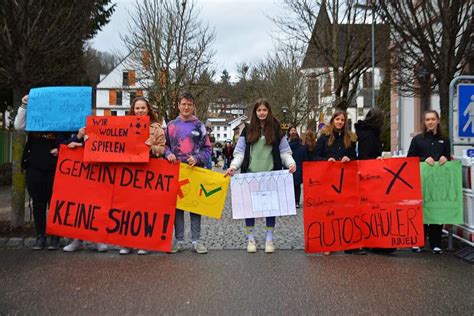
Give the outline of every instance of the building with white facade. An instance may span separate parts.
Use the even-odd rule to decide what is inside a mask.
[[[210,136],[214,138],[216,142],[222,143],[228,141],[234,141],[234,133],[236,132],[236,128],[239,128],[239,135],[241,130],[240,127],[244,125],[248,118],[246,115],[244,115],[234,118],[229,116],[227,117],[222,117],[208,118],[205,124],[211,128]]]
[[[97,85],[96,90],[96,107],[95,111],[96,115],[113,116],[123,116],[128,114],[130,108],[130,104],[133,99],[138,96],[146,96],[147,92],[145,87],[137,81],[137,76],[140,72],[136,68],[136,64],[132,60],[132,53],[126,57],[109,73],[105,75],[101,75],[100,81]]]

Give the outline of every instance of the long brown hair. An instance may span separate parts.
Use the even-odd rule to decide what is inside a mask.
[[[145,97],[136,97],[131,103],[129,115],[131,116],[136,115],[135,112],[134,105],[135,107],[136,102],[140,101],[144,101],[146,104],[148,111],[148,115],[150,118],[150,123],[158,121],[156,115],[153,110],[150,103],[149,102]]]
[[[316,144],[316,134],[312,131],[307,131],[304,137],[304,146],[305,144],[310,152],[314,151]]]
[[[249,144],[253,144],[257,142],[261,135],[262,132],[265,137],[267,145],[271,145],[278,141],[281,136],[280,124],[273,114],[269,102],[265,99],[258,99],[255,103],[251,113],[251,117],[250,122],[249,129],[247,133],[247,141]],[[260,105],[264,105],[268,109],[268,113],[263,125],[263,131],[258,118],[256,114],[257,109]],[[279,129],[277,133],[275,133],[275,128]]]
[[[442,137],[442,131],[440,123],[440,116],[438,112],[434,110],[428,110],[424,112],[423,117],[423,134],[426,134],[428,131],[424,122],[425,119],[428,114],[434,114],[438,120],[439,121],[436,128],[436,135],[439,135],[439,137]]]
[[[351,147],[352,139],[352,134],[348,129],[348,123],[347,125],[348,119],[347,112],[341,110],[337,110],[332,116],[330,120],[330,124],[326,126],[326,134],[330,134],[327,136],[329,136],[328,145],[331,146],[334,144],[335,140],[335,134],[334,136],[335,128],[334,121],[337,116],[342,115],[344,116],[345,120],[344,126],[343,127],[341,131],[343,134],[343,143],[345,148],[347,149]]]

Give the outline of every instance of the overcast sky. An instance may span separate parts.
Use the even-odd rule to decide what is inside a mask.
[[[273,22],[269,20],[268,16],[281,15],[282,9],[276,0],[196,0],[197,6],[201,8],[201,20],[216,29],[216,39],[213,47],[216,53],[214,60],[217,74],[221,73],[223,69],[227,69],[235,81],[235,71],[237,63],[254,63],[264,58],[273,48],[272,34],[276,35],[277,29]],[[126,49],[120,38],[120,34],[126,33],[130,14],[134,9],[135,0],[115,0],[117,6],[109,24],[93,39],[92,45],[95,49],[106,52],[118,52],[122,55],[127,54]]]

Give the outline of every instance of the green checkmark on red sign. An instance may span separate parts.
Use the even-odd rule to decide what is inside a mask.
[[[214,189],[208,192],[203,185],[204,184],[200,184],[201,190],[203,193],[204,191],[205,196],[208,197],[222,190],[222,188],[220,187]]]

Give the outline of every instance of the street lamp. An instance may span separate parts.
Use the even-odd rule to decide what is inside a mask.
[[[367,0],[366,4],[358,4],[360,3],[355,4],[355,7],[367,10],[371,9],[372,16],[371,33],[371,56],[372,62],[371,60],[372,66],[371,65],[372,70],[372,105],[371,103],[372,108],[375,108],[375,11],[376,3],[375,5],[376,0]]]

